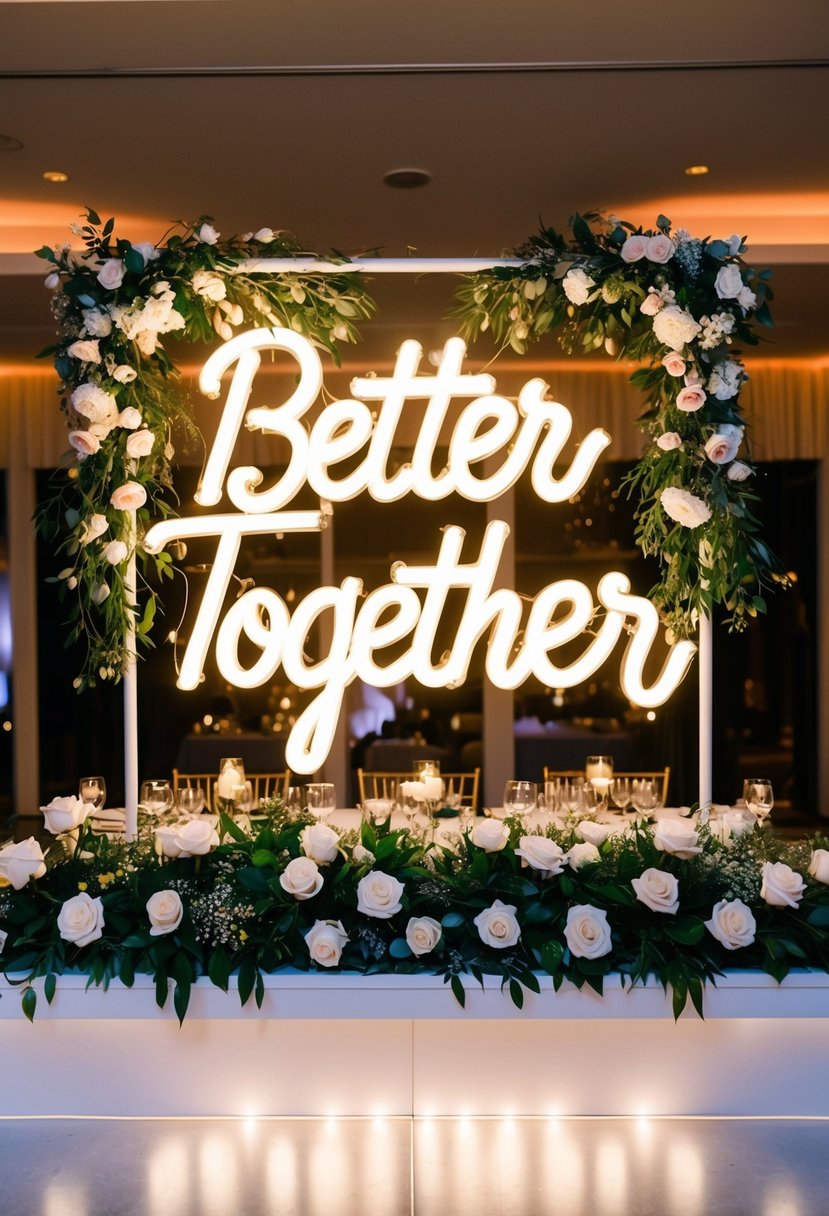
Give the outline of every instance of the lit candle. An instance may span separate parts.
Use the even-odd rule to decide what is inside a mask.
[[[232,766],[228,766],[220,773],[217,783],[217,788],[218,796],[223,799],[229,801],[233,799],[234,787],[243,786],[244,783],[239,770]]]

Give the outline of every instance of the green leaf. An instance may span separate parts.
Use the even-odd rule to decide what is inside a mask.
[[[189,1004],[191,992],[191,983],[189,979],[178,979],[174,991],[174,1006],[180,1026],[183,1023]]]
[[[462,927],[466,923],[466,919],[462,913],[458,912],[449,912],[444,915],[441,920],[441,924],[444,929],[453,929]]]
[[[275,866],[277,859],[273,852],[267,849],[256,849],[251,858],[253,866],[258,868],[271,867]]]
[[[461,980],[457,974],[453,974],[450,980],[450,984],[453,994],[461,1007],[465,1007],[465,990]]]
[[[662,231],[666,231],[670,230],[671,222],[665,215],[660,213],[656,220],[656,227]]]
[[[208,963],[208,977],[215,986],[227,992],[229,985],[229,979],[232,969],[232,959],[222,947],[218,946],[213,950]]]
[[[56,989],[56,975],[50,971],[46,976],[44,982],[44,993],[47,1003],[51,1004],[54,998]]]
[[[518,1009],[522,1009],[524,1004],[524,994],[521,986],[514,978],[509,980],[509,991],[512,1002]]]
[[[562,964],[564,952],[564,947],[561,942],[554,940],[549,940],[542,945],[541,952],[541,962],[547,972],[552,975],[558,971]]]
[[[124,261],[127,268],[131,273],[140,274],[143,272],[145,265],[143,255],[130,245],[124,251]]]
[[[705,936],[705,926],[702,920],[690,917],[685,917],[672,921],[668,921],[665,925],[665,932],[671,939],[683,945],[695,945]]]
[[[33,1023],[37,1001],[37,995],[35,989],[28,985],[23,991],[21,999],[22,1010],[27,1019]]]
[[[245,957],[242,962],[239,969],[238,984],[238,988],[240,1003],[243,1006],[247,1003],[252,993],[258,974],[258,970],[254,962],[250,957]]]
[[[169,991],[168,977],[166,971],[163,967],[159,967],[156,972],[155,977],[155,995],[156,1003],[160,1009],[165,1006]]]

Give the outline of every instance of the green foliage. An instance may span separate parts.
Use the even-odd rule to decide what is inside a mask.
[[[765,611],[764,589],[788,584],[778,561],[759,537],[760,525],[754,513],[756,475],[745,434],[736,450],[719,464],[705,448],[710,439],[746,425],[738,398],[746,377],[736,344],[757,344],[753,323],[771,325],[769,271],[755,271],[743,262],[744,240],[696,240],[684,232],[671,233],[671,221],[661,214],[647,233],[626,222],[592,214],[571,219],[569,238],[545,227],[514,253],[527,261],[520,269],[498,268],[466,277],[457,294],[462,333],[470,342],[489,332],[498,344],[524,354],[529,344],[555,331],[565,352],[582,354],[599,351],[640,364],[630,380],[646,397],[639,423],[648,441],[643,457],[622,483],[636,503],[636,541],[645,554],[658,560],[658,577],[650,595],[675,639],[695,634],[699,616],[722,606],[730,629],[742,630],[749,619]],[[704,522],[694,515],[681,523],[669,514],[661,495],[668,489],[682,489],[711,514]],[[656,335],[654,315],[669,307],[680,311],[691,327],[669,347]],[[687,381],[701,385],[706,396],[700,408],[689,409],[677,400]],[[662,361],[673,352],[682,356],[684,367],[673,375]],[[718,276],[724,272],[733,278],[718,294]],[[676,446],[663,448],[656,441],[670,435]],[[638,237],[638,249],[624,244]]]
[[[189,225],[177,225],[157,247],[138,246],[114,235],[115,220],[104,222],[89,208],[83,224],[72,226],[83,250],[43,246],[36,254],[50,263],[54,282],[53,310],[58,326],[58,341],[41,354],[53,359],[72,447],[50,497],[37,508],[37,527],[67,559],[57,581],[60,597],[68,606],[67,645],[81,644],[85,656],[75,685],[80,691],[102,681],[119,681],[127,665],[126,632],[134,625],[139,648],[149,647],[163,581],[175,574],[172,554],[147,555],[140,541],[151,524],[174,514],[177,500],[173,486],[173,443],[199,440],[178,370],[164,346],[168,335],[191,343],[230,338],[239,326],[287,327],[303,334],[339,362],[339,343],[356,341],[358,323],[371,315],[374,306],[358,275],[348,273],[251,275],[242,266],[249,259],[292,256],[304,251],[290,235],[262,230],[257,235],[217,240],[206,216]],[[112,505],[112,493],[128,483],[136,483],[141,498],[133,524],[130,511]],[[137,603],[126,583],[129,556],[134,554],[139,568]],[[108,548],[119,541],[123,550]]]

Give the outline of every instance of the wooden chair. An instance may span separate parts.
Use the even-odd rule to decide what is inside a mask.
[[[246,780],[251,782],[253,793],[254,807],[261,802],[280,795],[284,796],[291,782],[291,773],[289,769],[280,772],[266,773],[245,773]],[[173,791],[174,801],[177,801],[178,791],[183,786],[201,785],[205,792],[207,810],[214,810],[215,794],[215,786],[218,779],[218,773],[185,773],[173,768]]]
[[[395,797],[399,782],[414,780],[412,771],[389,772],[371,771],[358,768],[357,773],[360,803],[370,799]],[[447,798],[459,797],[458,805],[471,808],[477,813],[480,778],[480,767],[468,772],[441,772],[440,776],[444,783],[444,790]]]
[[[658,770],[625,771],[620,770],[614,771],[614,778],[643,779],[648,779],[661,782],[660,803],[663,807],[667,805],[667,799],[670,776],[670,765]],[[554,770],[544,765],[544,781],[552,780],[557,778],[564,779],[570,779],[584,776],[584,769],[578,770]]]

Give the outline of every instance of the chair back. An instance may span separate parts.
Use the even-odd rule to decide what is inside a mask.
[[[631,771],[614,770],[613,778],[648,779],[661,783],[659,789],[661,806],[667,806],[667,800],[671,767],[666,765],[664,769]],[[570,779],[584,776],[584,769],[578,770],[558,770],[552,769],[544,765],[544,781],[556,779]]]
[[[411,771],[377,771],[358,768],[357,773],[360,803],[370,799],[394,798],[397,794],[400,781],[410,781],[414,779]],[[440,776],[444,783],[444,794],[448,805],[471,808],[477,813],[480,781],[480,767],[468,772],[441,772]]]
[[[291,781],[291,771],[286,769],[280,772],[264,773],[245,773],[246,780],[251,782],[254,805],[279,796],[284,796]],[[201,785],[205,792],[207,809],[211,810],[215,809],[215,787],[219,775],[215,773],[185,773],[173,768],[173,790],[174,800],[177,800],[178,791],[183,786]]]

